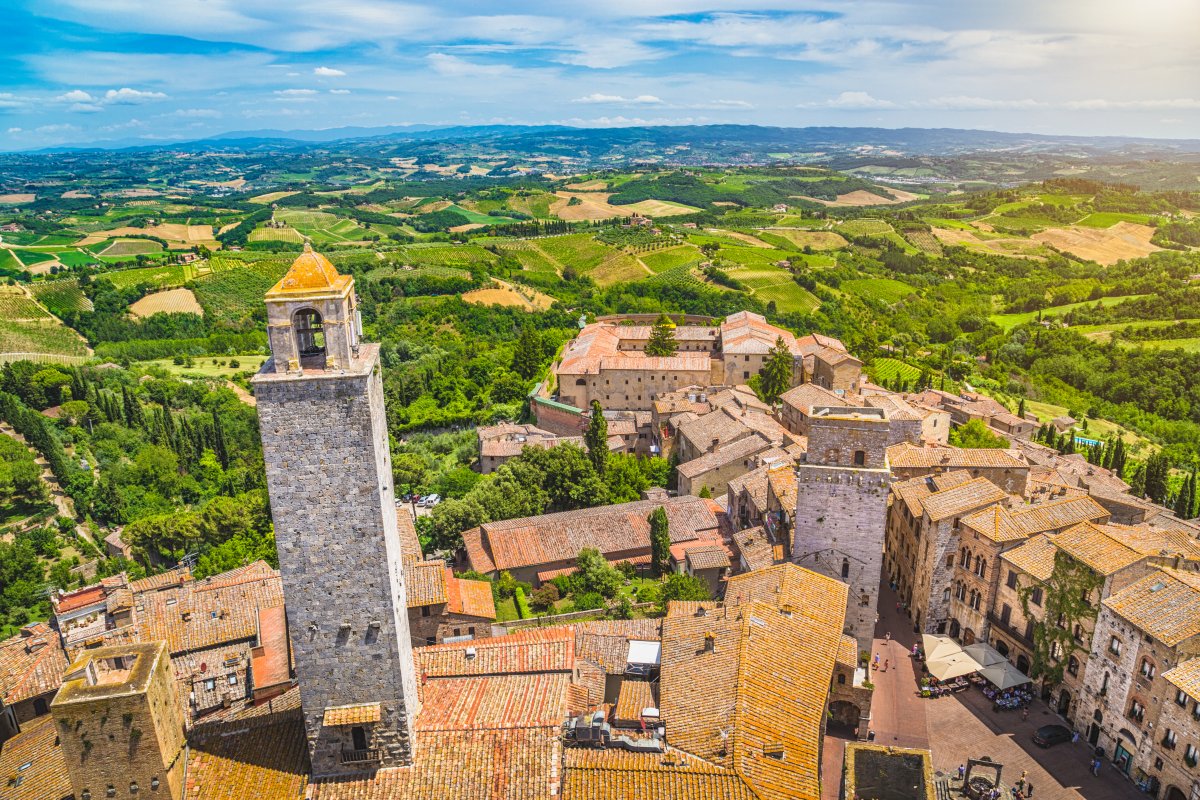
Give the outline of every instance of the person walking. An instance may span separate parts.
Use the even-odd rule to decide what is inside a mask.
[[[887,672],[890,661],[889,659],[885,659],[883,665],[881,672]]]
[[[876,653],[873,660],[872,669],[877,670],[879,666],[880,657],[878,653]]]
[[[1022,709],[1022,721],[1026,721],[1028,720],[1029,712],[1027,707]]]
[[[958,776],[958,780],[961,781],[964,779],[965,773],[965,765],[960,764],[957,770]]]
[[[1027,798],[1032,798],[1033,794],[1033,786],[1031,782],[1027,782],[1025,792]]]
[[[889,644],[891,639],[891,635],[890,631],[889,631],[885,633],[885,644]]]

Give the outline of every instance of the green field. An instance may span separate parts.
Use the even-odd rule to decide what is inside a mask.
[[[867,279],[857,279],[841,282],[840,286],[842,290],[861,297],[876,299],[889,304],[896,303],[914,293],[916,288],[897,280],[886,278],[869,278]]]
[[[31,250],[21,250],[18,254],[21,260],[28,266],[56,260],[56,254],[48,252]]]
[[[1127,345],[1131,347],[1143,347],[1148,349],[1161,350],[1182,350],[1189,353],[1195,353],[1200,352],[1200,338],[1184,338],[1180,339],[1148,340],[1133,342],[1122,342],[1123,345]]]
[[[214,378],[229,379],[240,373],[257,371],[267,357],[258,353],[249,355],[221,356],[199,356],[192,358],[192,366],[178,365],[171,359],[166,359],[138,362],[140,366],[161,368],[179,377],[209,379]],[[231,359],[239,362],[236,367],[230,365]]]
[[[266,291],[282,277],[290,265],[290,261],[280,260],[269,260],[247,264],[243,267],[223,270],[196,279],[194,292],[205,313],[205,317],[215,325],[226,324],[234,327],[249,325],[253,321],[261,321],[265,314],[262,298]]]
[[[86,297],[81,290],[77,279],[70,279],[32,283],[30,288],[36,298],[54,314],[60,317],[67,314],[71,314],[81,310],[92,310],[91,300]]]
[[[784,269],[770,265],[743,265],[724,270],[728,275],[746,285],[756,297],[766,303],[774,301],[779,312],[795,312],[808,313],[820,306],[820,299],[796,283],[791,273]]]
[[[101,275],[119,289],[142,284],[147,284],[157,288],[165,288],[181,286],[191,277],[191,271],[187,265],[175,264],[114,271]]]
[[[532,242],[520,241],[514,241],[499,245],[500,250],[518,261],[524,271],[549,275],[559,275],[558,267]]]
[[[638,257],[652,272],[657,273],[680,265],[696,262],[702,259],[700,252],[695,248],[689,245],[682,245],[642,254]]]
[[[905,383],[913,383],[920,379],[921,369],[899,360],[891,358],[876,358],[867,369],[869,376],[875,384],[889,386],[897,377]]]
[[[1093,306],[1098,303],[1104,307],[1117,305],[1125,301],[1142,297],[1147,295],[1129,295],[1131,296],[1108,297],[1046,308],[1041,311],[1043,317],[1061,316],[1075,309]],[[1037,320],[1039,311],[992,315],[988,318],[1006,331],[1018,326]]]
[[[884,220],[869,218],[862,218],[844,221],[835,230],[853,235],[883,235],[893,231],[892,226]]]
[[[275,216],[277,220],[291,226],[303,236],[308,237],[315,246],[342,243],[361,240],[368,232],[361,228],[352,220],[340,217],[329,213],[317,211],[287,209],[277,211]]]
[[[488,264],[495,261],[495,256],[483,248],[476,245],[431,245],[427,246],[409,246],[402,249],[398,257],[400,263],[416,266],[446,266],[466,268],[478,263]]]
[[[1152,216],[1143,214],[1114,212],[1095,212],[1087,216],[1076,224],[1080,226],[1098,228],[1107,228],[1119,222],[1123,221],[1140,224],[1149,224]]]
[[[77,250],[71,250],[58,253],[58,258],[61,263],[68,266],[81,266],[98,263],[99,260],[94,256],[88,253]]]
[[[293,228],[287,227],[283,228],[267,227],[259,227],[252,231],[247,238],[250,242],[265,241],[274,241],[294,243],[302,243],[305,239],[298,231]]]
[[[0,249],[0,269],[16,270],[20,269],[20,263],[9,249]]]
[[[151,240],[128,239],[119,239],[113,241],[100,255],[114,257],[156,253],[161,252],[162,248],[160,244]]]
[[[48,320],[52,317],[40,306],[26,295],[19,287],[3,286],[0,290],[0,319],[11,320]]]
[[[52,356],[85,357],[87,353],[86,345],[79,335],[56,320],[46,317],[44,321],[24,322],[2,317],[0,321],[0,360],[7,360],[3,357],[18,354],[43,354]]]
[[[635,281],[646,277],[648,273],[636,259],[620,250],[608,246],[597,240],[590,234],[571,234],[565,236],[547,237],[536,240],[537,247],[558,262],[592,278],[599,286],[606,286],[621,282]]]

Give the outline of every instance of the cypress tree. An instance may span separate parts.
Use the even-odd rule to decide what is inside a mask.
[[[1026,411],[1026,402],[1024,398],[1021,398],[1018,405],[1017,416],[1023,419],[1025,415]]]
[[[607,427],[607,422],[603,415],[602,407],[598,401],[593,400],[591,404],[591,412],[588,427],[585,433],[584,439],[589,458],[598,475],[603,477],[605,473],[609,454]]]
[[[541,341],[539,336],[529,324],[524,324],[514,352],[512,370],[526,380],[532,379],[537,373],[541,360]]]
[[[1144,462],[1138,464],[1130,481],[1131,492],[1134,496],[1141,497],[1145,496],[1146,476],[1146,466]]]
[[[212,415],[214,430],[213,438],[214,452],[221,464],[222,468],[227,470],[229,467],[229,456],[221,423],[216,410],[214,408]]]
[[[656,577],[666,574],[669,568],[670,545],[669,522],[664,508],[660,506],[650,513],[648,520],[650,527],[651,561],[652,574]]]

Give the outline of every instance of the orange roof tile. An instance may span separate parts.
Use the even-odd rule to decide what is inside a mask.
[[[419,732],[454,730],[493,730],[561,725],[568,713],[567,695],[572,678],[568,672],[436,679],[428,681],[421,689],[422,710],[415,723],[415,730]]]
[[[1002,554],[1001,558],[1039,581],[1048,581],[1052,574],[1057,550],[1053,542],[1053,537],[1041,533],[1032,537],[1024,543]]]
[[[1103,575],[1110,575],[1143,560],[1143,554],[1123,543],[1104,527],[1085,522],[1054,536],[1052,540],[1055,546],[1059,549]]]
[[[977,478],[949,489],[933,493],[921,500],[924,512],[934,522],[978,509],[982,507],[1003,501],[1008,497],[1007,493],[985,478]]]
[[[405,566],[407,608],[413,608],[447,603],[446,570],[445,562],[441,560],[433,561],[410,561]]]
[[[24,628],[21,633],[0,643],[0,704],[11,705],[55,691],[61,683],[68,661],[59,636],[44,623],[35,623]]]
[[[658,702],[654,691],[655,685],[649,681],[636,680],[628,677],[621,682],[617,703],[614,712],[614,721],[618,723],[635,724],[641,720],[642,712],[647,708],[657,708]]]
[[[322,724],[326,726],[341,726],[367,724],[379,722],[382,717],[380,702],[362,703],[324,708],[323,720]]]
[[[1200,701],[1200,658],[1192,658],[1163,673],[1163,677],[1175,686],[1183,691],[1194,700]]]
[[[1172,647],[1200,634],[1200,575],[1173,569],[1159,569],[1104,600],[1104,605],[1145,633]]]
[[[296,258],[286,274],[267,293],[267,297],[291,294],[299,294],[316,291],[342,291],[352,279],[348,276],[340,275],[330,261],[322,255],[312,250],[311,245],[306,243],[303,252]]]
[[[421,676],[427,679],[460,676],[547,672],[568,672],[573,668],[575,631],[569,626],[521,631],[498,637],[422,647],[413,651]]]
[[[478,617],[489,620],[495,620],[496,614],[492,586],[489,582],[459,578],[454,576],[451,570],[447,567],[445,577],[447,600],[447,609],[450,613]]]
[[[20,733],[5,742],[0,753],[0,794],[7,800],[64,800],[72,796],[72,788],[63,754],[57,743],[57,734],[52,716],[44,715],[22,724]]]

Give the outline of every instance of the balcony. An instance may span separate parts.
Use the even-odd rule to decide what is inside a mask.
[[[987,618],[997,629],[1001,630],[1008,636],[1016,640],[1028,648],[1032,648],[1034,643],[1031,638],[1026,636],[1024,632],[1013,626],[1011,622],[1004,622],[998,614],[989,611]]]
[[[380,760],[380,750],[376,748],[368,748],[370,749],[352,750],[341,750],[341,764],[351,764],[377,762]]]

